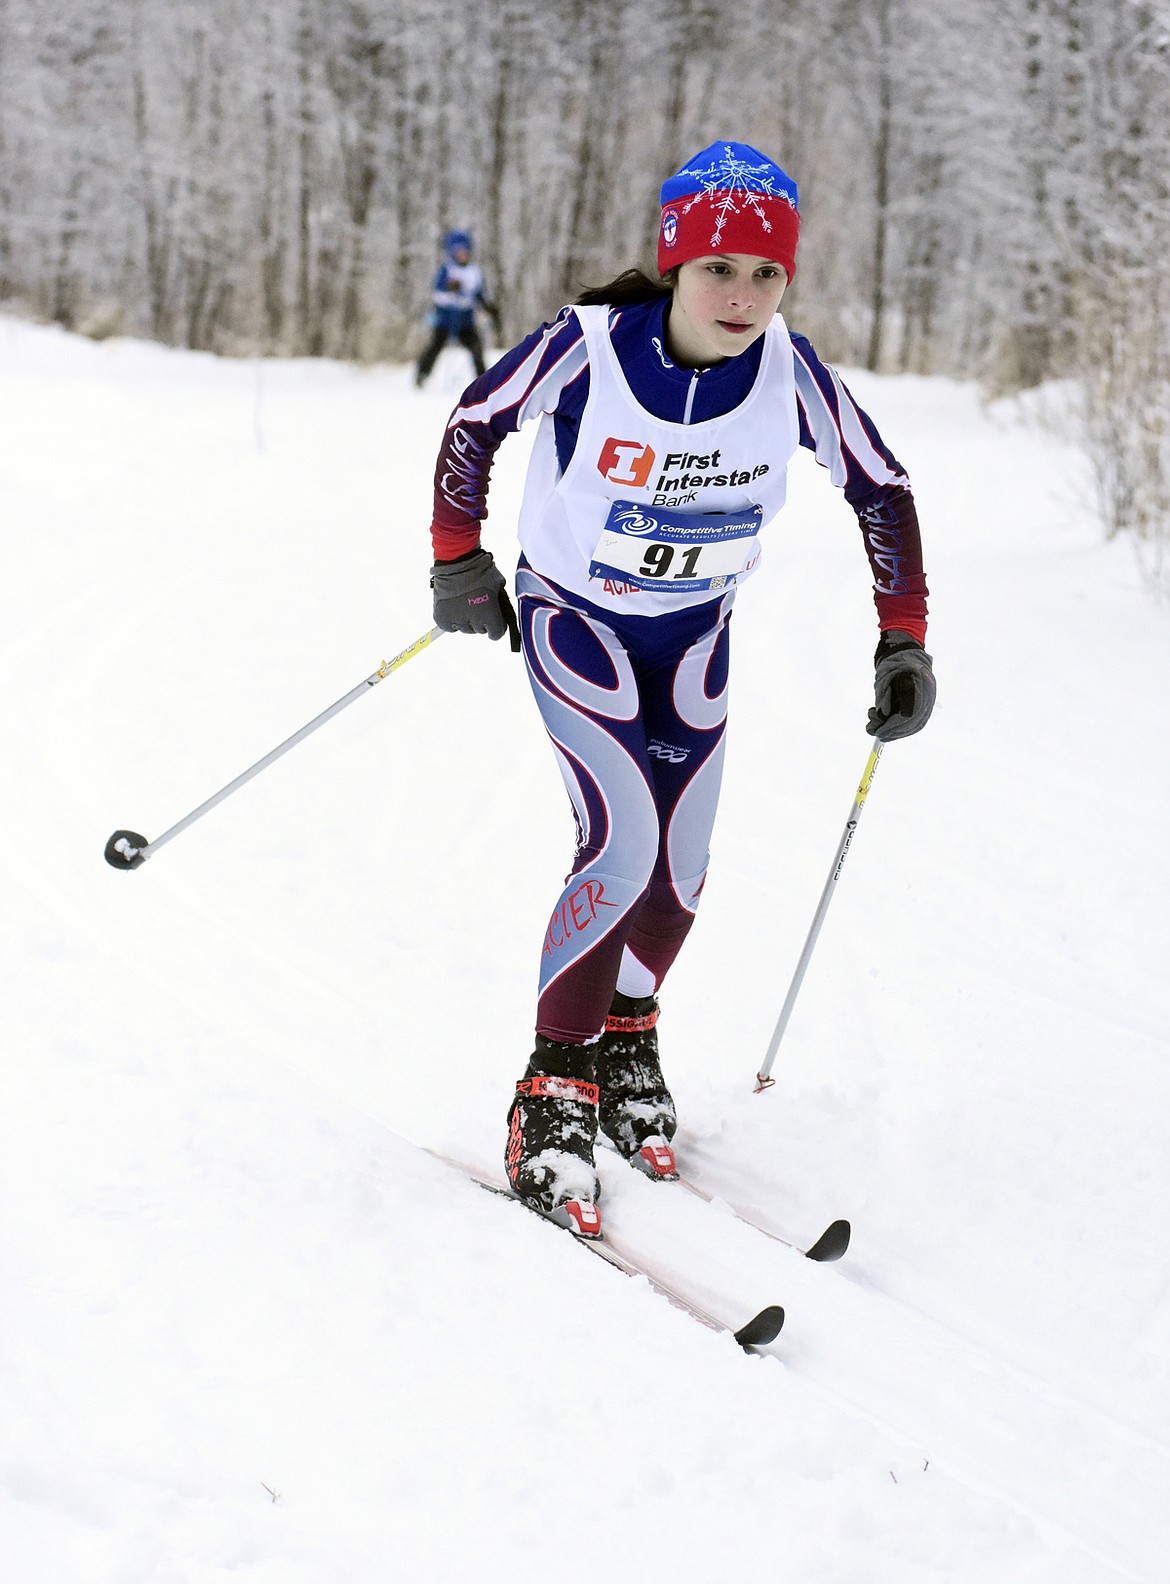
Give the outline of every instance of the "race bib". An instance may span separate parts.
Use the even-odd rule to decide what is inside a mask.
[[[589,567],[590,577],[617,579],[640,589],[688,593],[725,588],[754,567],[759,555],[759,536],[763,509],[757,506],[733,513],[689,513],[616,500],[612,506],[604,529],[595,547]]]

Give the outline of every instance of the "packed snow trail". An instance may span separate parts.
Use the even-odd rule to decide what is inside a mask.
[[[539,938],[571,844],[571,821],[517,661],[501,647],[453,638],[411,664],[129,875],[101,860],[111,829],[162,830],[426,627],[430,468],[446,399],[411,390],[409,371],[233,363],[0,321],[0,496],[7,526],[0,662],[8,747],[2,809],[6,1063],[0,1109],[5,1319],[0,1341],[0,1542],[23,1584],[181,1575],[193,1583],[376,1577],[390,1546],[403,1575],[438,1580],[474,1559],[488,1584],[535,1568],[530,1500],[567,1444],[605,1524],[584,1529],[572,1504],[544,1515],[541,1540],[582,1584],[616,1553],[692,1584],[783,1556],[795,1580],[1050,1584],[1160,1579],[1170,1542],[1165,1511],[1170,1285],[1148,1230],[1167,1221],[1167,852],[1160,819],[1170,753],[1167,625],[1120,542],[1106,546],[1077,498],[1084,463],[1017,407],[983,412],[970,391],[943,381],[853,379],[916,481],[928,551],[941,703],[927,733],[886,753],[766,1096],[751,1087],[855,786],[874,643],[865,569],[850,514],[817,469],[793,470],[792,501],[735,616],[730,755],[710,877],[694,933],[664,996],[662,1039],[689,1169],[707,1189],[797,1235],[846,1214],[855,1228],[847,1263],[818,1269],[710,1207],[606,1164],[606,1208],[619,1234],[737,1307],[781,1298],[790,1315],[768,1358],[753,1359],[578,1255],[560,1234],[451,1179],[404,1139],[497,1164],[510,1086],[525,1060]],[[488,542],[505,557],[524,464],[520,441],[497,464]]]

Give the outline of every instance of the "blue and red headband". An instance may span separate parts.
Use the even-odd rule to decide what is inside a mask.
[[[796,185],[778,165],[750,146],[734,142],[718,142],[700,152],[662,185],[658,261],[661,274],[693,258],[724,252],[756,256],[778,261],[792,280],[799,233],[798,195]]]

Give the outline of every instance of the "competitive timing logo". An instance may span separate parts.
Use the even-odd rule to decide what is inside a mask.
[[[644,514],[635,508],[628,508],[617,513],[614,519],[620,526],[618,531],[631,536],[644,536],[658,531],[660,527],[659,519]]]
[[[605,441],[597,462],[598,471],[609,481],[638,488],[645,486],[653,469],[657,456],[650,446],[642,443],[611,438]]]

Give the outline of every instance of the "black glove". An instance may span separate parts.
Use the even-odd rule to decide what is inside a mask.
[[[490,552],[479,547],[452,561],[435,563],[432,568],[433,610],[435,624],[444,631],[486,635],[496,641],[508,632],[512,651],[519,652],[520,644],[516,615],[506,590],[506,581],[497,568]]]
[[[931,715],[936,695],[936,685],[930,656],[919,641],[901,630],[888,630],[882,634],[875,653],[875,707],[870,709],[867,732],[883,743],[910,736],[920,731]]]

